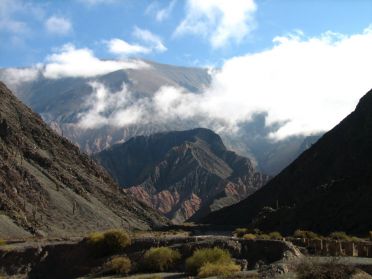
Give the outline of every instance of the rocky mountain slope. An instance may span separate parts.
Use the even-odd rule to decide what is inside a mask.
[[[227,150],[219,136],[210,130],[199,128],[191,130],[172,132],[160,133],[149,136],[143,136],[135,137],[124,143],[116,145],[99,153],[95,157],[128,192],[164,214],[176,222],[183,222],[191,217],[198,218],[212,211],[234,203],[251,194],[267,182],[268,176],[262,174],[255,169],[249,159],[237,155],[233,152]]]
[[[145,205],[141,204],[122,192],[106,172],[85,154],[80,153],[79,149],[64,138],[60,137],[45,124],[40,117],[16,99],[5,85],[0,81],[0,232],[0,238],[22,237],[34,234],[53,236],[65,236],[78,235],[91,231],[116,227],[137,228],[144,229],[159,225],[166,224],[167,220]]]
[[[354,111],[340,123],[313,145],[289,166],[273,179],[264,187],[240,203],[211,214],[202,221],[215,224],[253,225],[268,230],[280,230],[284,232],[290,232],[298,228],[307,229],[324,233],[340,230],[355,233],[365,233],[372,228],[372,122],[372,89],[362,98]]]
[[[97,93],[89,83],[94,82],[104,85],[108,92],[107,98],[120,92],[124,83],[131,96],[122,96],[120,100],[109,102],[101,114],[106,116],[118,109],[113,103],[125,102],[129,106],[136,104],[141,106],[154,96],[157,91],[163,86],[169,86],[182,89],[193,94],[199,94],[210,85],[212,77],[207,69],[175,66],[161,64],[149,61],[139,61],[149,67],[133,69],[125,69],[105,74],[87,78],[76,77],[48,78],[39,73],[34,79],[21,82],[10,69],[0,69],[0,80],[9,81],[17,97],[29,106],[36,112],[56,131],[76,144],[84,151],[90,154],[100,151],[111,146],[116,143],[123,142],[135,136],[144,135],[150,135],[157,132],[191,129],[205,125],[203,121],[197,118],[193,119],[171,119],[167,118],[147,123],[138,122],[121,125],[99,125],[86,129],[77,124],[81,119],[98,101]],[[241,124],[238,132],[221,131],[220,135],[228,148],[251,159],[264,173],[275,175],[295,159],[303,151],[305,136],[297,136],[278,141],[273,141],[267,136],[276,127],[267,127],[265,119],[266,113],[254,115],[251,121]],[[153,115],[153,120],[157,120],[157,115]],[[134,110],[132,114],[137,111],[134,105]]]

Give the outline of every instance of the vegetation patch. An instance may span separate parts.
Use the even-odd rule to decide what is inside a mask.
[[[283,238],[284,237],[280,234],[282,233],[276,232],[270,232],[268,235],[270,239],[277,240],[282,240]]]
[[[330,238],[335,240],[348,241],[353,241],[353,238],[345,233],[345,232],[340,231],[338,232],[334,232],[329,235]]]
[[[209,248],[199,249],[194,251],[193,255],[186,260],[186,271],[191,274],[199,274],[204,266],[208,265],[209,267],[208,269],[204,268],[203,271],[205,273],[212,270],[216,270],[217,269],[209,264],[212,264],[221,266],[225,266],[225,270],[231,270],[234,263],[229,252],[219,248],[215,247],[213,248]]]
[[[319,239],[323,238],[319,235],[311,231],[303,230],[299,230],[301,229],[297,230],[296,230],[293,235],[294,237],[299,238],[315,239]]]
[[[311,259],[305,259],[300,262],[295,268],[296,273],[298,279],[315,279],[313,278],[322,279],[349,279],[357,270],[352,266],[347,265],[342,263],[337,259],[332,259],[326,262],[321,262]]]
[[[247,233],[242,236],[244,239],[249,240],[259,239],[262,240],[282,240],[283,238],[283,236],[278,232],[271,232],[267,234],[260,232],[259,232],[255,234],[253,233]]]
[[[234,236],[239,237],[243,237],[244,235],[248,233],[248,229],[244,228],[237,228],[236,230],[235,228],[234,234],[233,232]]]
[[[159,247],[155,248],[152,248],[147,251],[144,256],[143,261],[143,262],[145,269],[152,271],[167,271],[172,268],[173,268],[175,264],[179,261],[181,257],[180,253],[176,250],[172,249],[168,247]]]
[[[86,241],[98,254],[103,255],[108,255],[117,253],[123,250],[123,249],[131,244],[131,240],[127,232],[120,230],[110,230],[103,232],[97,232],[93,233],[87,237]]]
[[[219,263],[209,263],[209,262],[205,264],[199,269],[198,276],[198,277],[203,278],[215,276],[221,277],[219,276],[228,276],[232,274],[236,273],[240,271],[240,266],[232,262],[228,263],[221,264]]]
[[[5,241],[2,239],[0,239],[0,246],[2,246],[6,245],[6,241]]]
[[[257,238],[257,236],[256,235],[251,233],[246,233],[248,234],[244,234],[243,238],[247,240],[253,240]]]
[[[127,275],[131,270],[131,262],[129,258],[127,257],[121,256],[117,256],[108,261],[105,265],[105,268],[110,271],[117,274],[123,275]]]

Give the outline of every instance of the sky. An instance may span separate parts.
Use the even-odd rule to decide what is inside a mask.
[[[143,57],[148,59],[170,64],[190,66],[221,66],[224,60],[240,55],[261,51],[273,46],[273,38],[300,30],[307,36],[318,36],[326,31],[330,31],[348,35],[361,32],[372,22],[372,0],[257,0],[256,2],[243,0],[205,0],[201,1],[173,0],[56,0],[52,1],[0,0],[0,67],[21,67],[43,62],[56,49],[68,43],[80,48],[89,48],[100,58],[106,59],[127,56]],[[117,43],[121,41],[128,43],[126,50]]]
[[[13,70],[14,81],[36,78],[35,69],[42,72],[45,77],[54,79],[69,76],[92,77],[118,69],[146,67],[145,63],[135,62],[129,58],[142,58],[168,64],[219,69],[213,75],[211,86],[198,96],[179,88],[161,88],[145,106],[130,107],[130,116],[136,111],[133,122],[142,121],[148,105],[153,110],[155,105],[160,115],[168,117],[199,117],[206,114],[213,123],[220,119],[224,126],[233,129],[245,121],[249,121],[257,113],[267,112],[266,124],[283,123],[270,137],[281,138],[298,134],[309,134],[330,129],[355,108],[360,97],[372,88],[370,66],[372,62],[372,0],[158,0],[151,1],[137,0],[80,0],[50,1],[0,0],[0,68],[31,67],[31,70]],[[93,83],[92,87],[97,94],[103,90],[101,85]],[[125,105],[116,109],[128,116]]]

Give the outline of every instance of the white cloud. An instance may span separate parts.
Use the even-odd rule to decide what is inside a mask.
[[[148,54],[152,52],[164,52],[168,49],[164,45],[161,38],[148,30],[142,29],[136,26],[135,25],[133,32],[133,36],[138,40],[142,41],[142,44],[134,43],[129,43],[121,39],[115,38],[105,42],[108,48],[108,51],[120,57],[125,57],[137,55],[142,54]]]
[[[243,123],[251,120],[256,113],[267,112],[266,125],[282,123],[278,129],[269,136],[279,139],[298,134],[310,134],[331,129],[354,109],[359,99],[372,87],[370,69],[372,62],[372,26],[360,34],[346,35],[327,32],[318,37],[306,37],[300,32],[290,35],[275,38],[273,47],[262,52],[252,53],[227,60],[219,71],[214,73],[211,86],[200,94],[194,94],[179,88],[164,86],[150,97],[134,98],[128,90],[103,94],[108,99],[98,112],[104,125],[129,125],[135,123],[167,123],[179,119],[196,121],[199,125],[221,131],[234,131]],[[110,100],[110,94],[122,102]],[[93,109],[93,115],[97,115],[97,109]]]
[[[225,46],[232,40],[239,43],[244,38],[255,28],[254,15],[257,8],[254,0],[241,0],[237,1],[215,0],[188,0],[186,6],[186,18],[179,24],[174,33],[175,36],[180,36],[186,34],[191,34],[200,35],[207,38],[212,46],[215,48],[220,48]]]
[[[268,113],[267,125],[277,122],[288,121],[280,129],[271,135],[276,138],[283,138],[290,135],[307,134],[318,131],[324,131],[330,129],[349,113],[353,110],[359,98],[372,87],[369,68],[372,62],[372,27],[359,34],[349,36],[327,32],[318,37],[307,38],[299,34],[274,38],[275,45],[272,49],[235,58],[228,60],[223,66],[221,72],[216,75],[209,93],[216,109],[210,113],[222,116],[232,124],[242,121],[256,112],[264,111]]]
[[[88,129],[91,128],[98,128],[105,125],[124,126],[140,122],[142,116],[143,117],[146,110],[141,104],[145,102],[138,101],[134,103],[132,95],[127,89],[123,83],[122,89],[117,92],[110,92],[103,84],[96,82],[91,82],[88,84],[92,87],[93,93],[92,97],[86,103],[89,109],[89,111],[79,114],[80,119],[79,123],[80,127]]]
[[[103,60],[98,59],[90,49],[86,48],[77,49],[74,45],[70,44],[65,45],[55,53],[47,57],[47,63],[44,69],[43,74],[46,78],[50,78],[54,79],[64,77],[91,77],[108,73],[116,70],[132,68],[133,69],[148,67],[148,65],[142,61],[130,60],[123,61]]]
[[[40,65],[29,68],[12,68],[2,69],[0,72],[0,80],[2,80],[6,81],[7,85],[11,87],[14,90],[18,88],[16,87],[22,83],[32,81],[36,79],[39,75],[41,70]]]
[[[138,26],[134,27],[133,35],[138,39],[143,41],[144,43],[148,44],[148,47],[153,50],[159,52],[165,52],[167,49],[164,45],[161,38],[147,30],[139,28],[137,27]]]
[[[137,44],[131,44],[123,40],[116,38],[115,38],[106,42],[109,52],[119,56],[124,57],[132,55],[142,54],[146,54],[151,52],[151,49],[147,47]]]
[[[77,0],[80,2],[85,4],[89,6],[93,6],[103,4],[110,4],[115,2],[118,0]]]
[[[151,2],[151,3],[147,8],[145,12],[147,14],[153,14],[155,18],[158,22],[161,22],[169,18],[174,8],[177,1],[178,0],[171,0],[167,6],[160,7],[162,6],[156,1]]]
[[[65,35],[71,32],[72,30],[72,24],[69,19],[63,17],[57,16],[51,16],[46,20],[45,25],[46,30],[50,33],[58,35]]]
[[[0,30],[3,30],[11,33],[24,34],[29,32],[29,28],[27,26],[24,22],[11,19],[2,18],[1,20],[0,18]]]
[[[6,31],[11,33],[20,34],[25,34],[30,32],[30,30],[26,23],[18,19],[15,19],[15,15],[20,13],[24,13],[26,8],[24,3],[18,0],[2,0],[0,3],[0,31]]]

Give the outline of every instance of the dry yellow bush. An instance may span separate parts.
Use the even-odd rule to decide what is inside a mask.
[[[113,258],[105,264],[105,267],[111,271],[117,274],[125,275],[129,273],[131,269],[131,262],[129,258],[127,257],[119,256]]]
[[[224,264],[218,263],[207,263],[202,266],[199,270],[198,275],[198,277],[203,278],[215,276],[228,276],[240,271],[240,266],[232,262],[228,263],[222,263]]]

